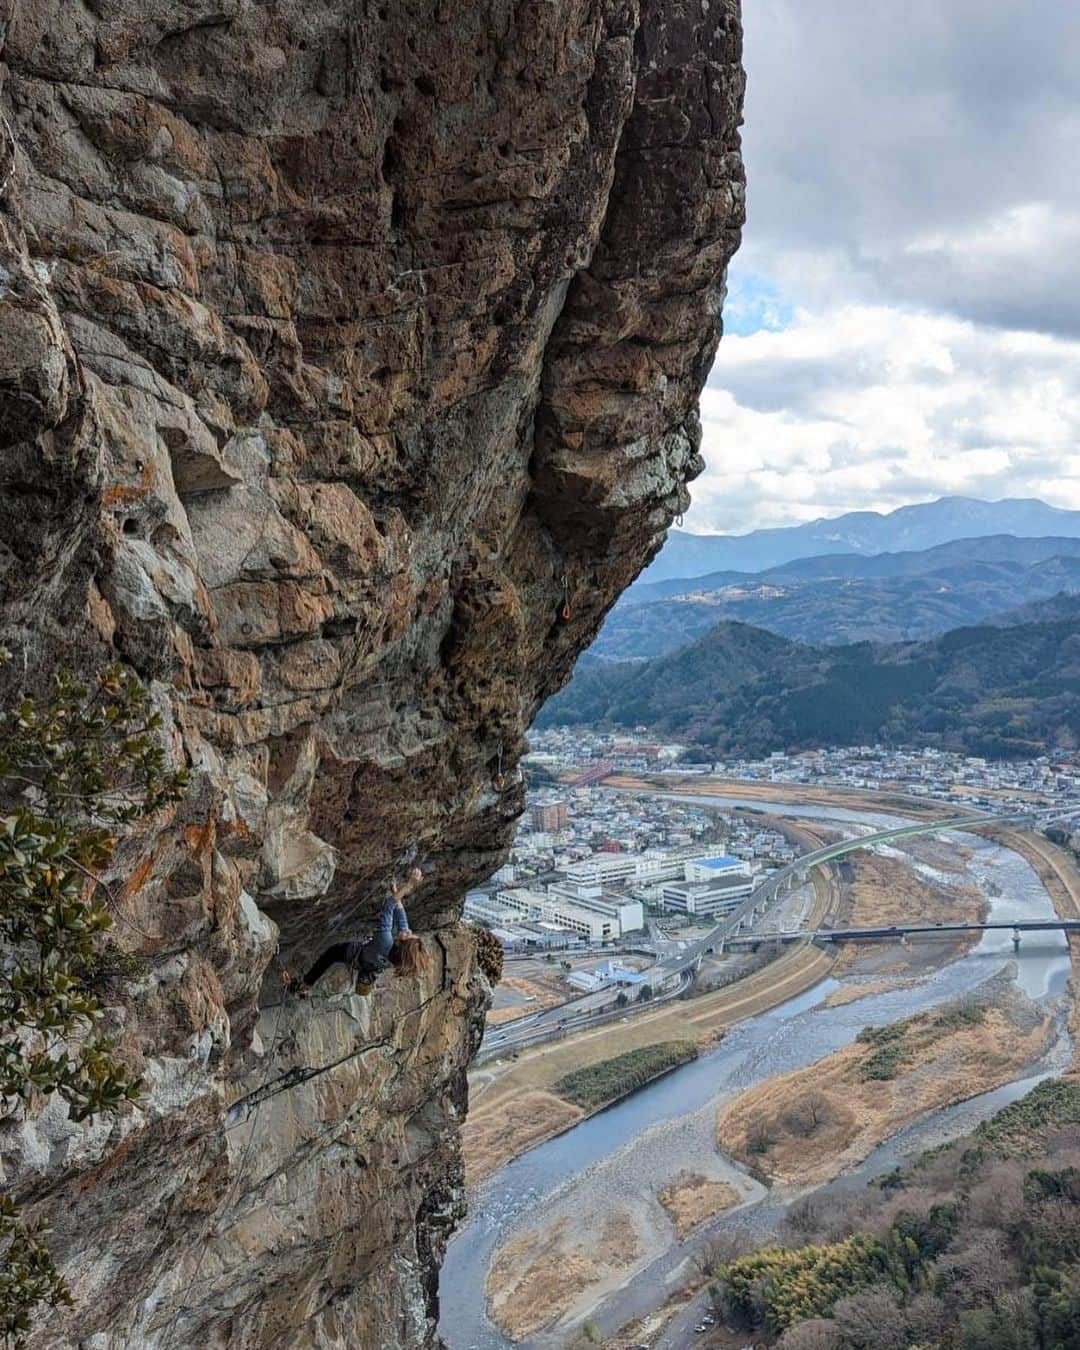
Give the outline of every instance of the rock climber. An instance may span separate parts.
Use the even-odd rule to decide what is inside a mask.
[[[377,975],[391,964],[401,976],[419,973],[426,965],[427,959],[420,940],[410,929],[404,901],[421,883],[423,876],[420,867],[413,867],[404,880],[392,884],[380,911],[375,935],[365,942],[349,941],[336,944],[327,949],[303,976],[297,991],[303,997],[334,964],[346,964],[352,969],[357,993],[366,996],[372,992]]]

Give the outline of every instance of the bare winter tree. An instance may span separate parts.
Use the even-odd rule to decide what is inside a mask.
[[[839,1301],[833,1313],[835,1339],[834,1346],[843,1346],[847,1350],[906,1350],[910,1343],[905,1318],[901,1309],[898,1291],[890,1284],[877,1284]]]
[[[835,1323],[830,1320],[815,1318],[800,1323],[788,1329],[776,1344],[776,1350],[837,1350],[837,1335]]]
[[[830,1101],[824,1093],[816,1090],[808,1093],[790,1108],[784,1117],[783,1124],[790,1133],[806,1137],[813,1135],[821,1125],[825,1123],[829,1117]]]
[[[724,1229],[710,1236],[694,1253],[693,1263],[704,1277],[711,1278],[727,1265],[739,1257],[754,1251],[760,1244],[746,1228],[741,1226]]]
[[[995,1230],[984,1230],[973,1235],[960,1252],[948,1252],[934,1263],[934,1269],[940,1281],[940,1287],[953,1302],[968,1307],[978,1307],[990,1304],[999,1292],[1015,1284],[1018,1276],[1017,1266],[1006,1250],[1004,1235]]]

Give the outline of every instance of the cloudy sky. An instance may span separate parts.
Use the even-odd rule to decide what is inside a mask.
[[[748,0],[744,3],[748,81],[744,146],[748,178],[748,225],[730,274],[725,337],[702,402],[706,472],[693,486],[694,505],[684,525],[695,531],[739,532],[858,509],[882,510],[951,493],[986,497],[1037,496],[1059,506],[1080,507],[1080,4],[1067,0]]]

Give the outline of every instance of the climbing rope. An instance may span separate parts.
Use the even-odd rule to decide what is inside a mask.
[[[10,159],[0,184],[0,199],[5,195],[15,172],[17,161],[17,146],[14,134],[8,119],[4,114],[0,112],[0,127],[3,133]]]
[[[218,1207],[215,1215],[220,1218],[227,1216],[236,1199],[251,1156],[258,1131],[262,1103],[265,1097],[260,1097],[255,1106],[251,1124],[251,1131],[245,1145],[237,1172],[223,1205]],[[262,1084],[257,1091],[262,1091],[268,1084],[270,1071],[278,1042],[283,1011],[288,999],[289,980],[283,977],[283,996],[279,1005],[272,1036],[266,1059]],[[192,1279],[182,1292],[185,1298],[197,1284],[208,1245],[207,1239],[216,1235],[216,1224],[212,1215],[204,1226],[198,1257]],[[170,1350],[181,1314],[190,1310],[190,1306],[181,1301],[175,1309],[163,1345],[163,1350]]]
[[[506,781],[502,766],[503,762],[503,748],[500,743],[497,754],[497,761],[496,772],[493,777],[492,782],[497,791],[501,792],[505,786]]]

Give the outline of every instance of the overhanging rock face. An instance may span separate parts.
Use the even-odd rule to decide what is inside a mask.
[[[718,337],[724,272],[742,221],[740,25],[736,0],[392,0],[10,0],[0,6],[3,71],[0,138],[0,557],[3,630],[20,683],[65,662],[84,672],[119,656],[151,686],[194,780],[188,801],[127,846],[115,939],[147,959],[150,975],[113,993],[108,1021],[147,1082],[141,1104],[118,1121],[74,1127],[55,1106],[0,1136],[14,1191],[55,1226],[52,1242],[78,1303],[37,1330],[36,1346],[417,1348],[433,1343],[438,1259],[462,1204],[457,1129],[488,988],[468,929],[458,922],[463,889],[498,866],[524,799],[516,764],[534,711],[563,682],[615,597],[654,553],[700,465],[696,404]],[[330,940],[365,932],[390,875],[414,846],[428,875],[411,908],[433,960],[422,980],[382,979],[375,997],[281,1004],[280,965],[300,965]]]

